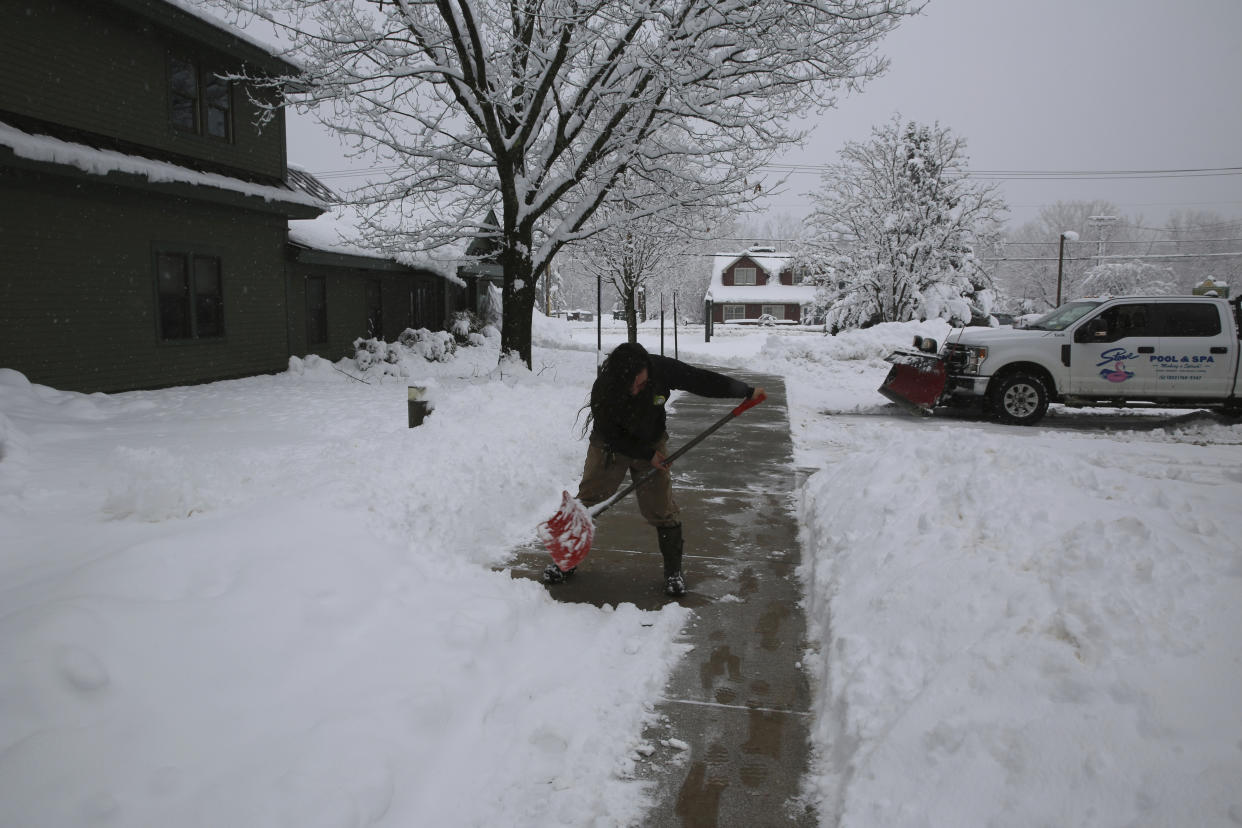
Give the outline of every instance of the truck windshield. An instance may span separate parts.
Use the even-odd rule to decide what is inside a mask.
[[[1097,301],[1081,301],[1068,303],[1057,308],[1025,326],[1028,329],[1038,330],[1059,331],[1064,330],[1101,303]]]

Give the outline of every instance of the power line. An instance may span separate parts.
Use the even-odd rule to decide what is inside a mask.
[[[1215,230],[1242,226],[1242,219],[1233,219],[1235,220],[1217,222],[1179,228],[1174,227],[1156,228],[1133,224],[1123,224],[1122,226],[1130,227],[1136,229],[1147,230],[1157,232],[1182,233],[1209,230]],[[1224,203],[1240,203],[1238,202],[1221,202]],[[1171,240],[1174,241],[1184,241],[1182,240]]]
[[[1113,254],[1101,256],[1093,256],[1065,257],[1064,261],[1068,263],[1072,261],[1088,261],[1119,260],[1130,261],[1148,259],[1215,258],[1216,257],[1242,257],[1242,251],[1214,253],[1141,254],[1137,255]],[[1054,262],[1059,261],[1058,257],[980,257],[980,261],[999,262]]]
[[[1242,175],[1242,166],[1229,167],[1114,170],[968,170],[961,172],[965,177],[987,180],[1115,180],[1136,179],[1213,177]],[[791,164],[765,164],[759,168],[781,172],[808,174],[829,172],[832,166],[824,164]]]
[[[1122,170],[969,170],[962,172],[966,177],[986,179],[1030,179],[1037,180],[1102,179],[1130,179],[1196,177],[1213,177],[1242,175],[1242,166],[1228,167],[1148,169]],[[392,172],[401,169],[402,165],[386,165],[360,169],[346,169],[311,171],[318,178],[356,177],[376,173]],[[828,172],[832,165],[822,164],[773,163],[759,166],[761,170],[807,174]]]
[[[1206,239],[1194,238],[1192,239],[1156,239],[1140,240],[1106,239],[1106,243],[1110,245],[1119,244],[1185,244],[1229,242],[1242,242],[1242,238],[1212,238]],[[1055,239],[1050,241],[1006,241],[1002,243],[1007,246],[1049,246],[1058,244]],[[1098,244],[1096,239],[1080,239],[1076,242],[1067,242],[1067,246],[1071,244]],[[1141,228],[1145,229],[1155,229],[1153,228]]]

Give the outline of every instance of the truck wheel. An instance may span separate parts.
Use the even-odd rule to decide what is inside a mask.
[[[1004,423],[1023,425],[1033,425],[1045,415],[1049,401],[1047,391],[1042,381],[1034,376],[1022,373],[1015,373],[1004,377],[997,381],[989,396],[990,408],[998,420]]]

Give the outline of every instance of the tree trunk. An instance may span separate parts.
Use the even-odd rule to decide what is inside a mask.
[[[530,250],[530,239],[523,245],[508,244],[500,256],[503,272],[503,316],[501,336],[501,358],[511,352],[516,352],[529,369],[532,365],[532,320],[537,292],[530,258],[515,251],[523,249]]]
[[[637,343],[637,311],[634,291],[625,291],[624,297],[626,325],[627,327],[627,337],[629,344]]]

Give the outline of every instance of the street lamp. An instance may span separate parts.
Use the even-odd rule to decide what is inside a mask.
[[[1065,243],[1067,240],[1073,242],[1077,241],[1079,237],[1077,232],[1073,231],[1063,231],[1060,235],[1058,261],[1058,269],[1055,307],[1061,306],[1062,292],[1063,260]]]

